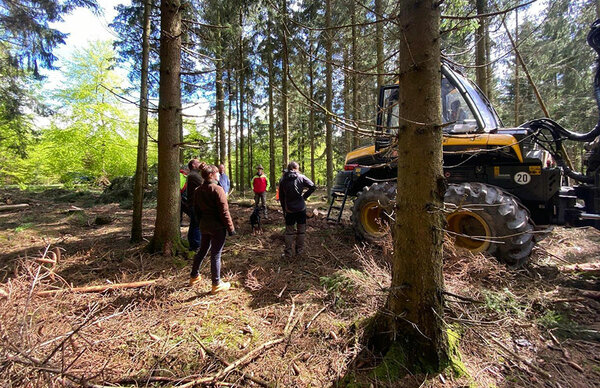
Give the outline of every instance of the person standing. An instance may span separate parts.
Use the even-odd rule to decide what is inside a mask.
[[[226,175],[225,171],[225,167],[222,163],[220,166],[219,164],[219,175],[220,173],[219,180],[219,184],[224,190],[227,196],[228,195],[229,195],[230,190],[230,186],[231,186],[229,177]]]
[[[186,165],[179,170],[180,176],[180,225],[182,224],[183,218],[183,212],[189,216],[190,216],[190,210],[189,203],[187,197],[187,177],[189,170]]]
[[[211,294],[227,291],[230,287],[230,282],[224,282],[220,279],[221,255],[225,242],[227,231],[231,237],[236,232],[229,211],[227,197],[222,187],[218,185],[219,177],[218,167],[212,165],[205,165],[201,171],[204,183],[195,191],[193,201],[194,211],[199,218],[199,225],[202,235],[200,248],[194,257],[189,284],[193,285],[200,280],[199,269],[204,258],[210,249],[211,257],[211,275],[212,285]]]
[[[316,187],[314,183],[307,177],[299,172],[299,164],[293,161],[289,163],[288,168],[279,182],[279,200],[284,213],[286,229],[284,238],[285,244],[283,258],[292,258],[294,235],[296,244],[295,251],[296,255],[300,256],[304,253],[306,229],[306,205],[305,200],[315,191]],[[308,190],[304,191],[305,187]]]
[[[267,218],[266,193],[270,189],[270,184],[268,179],[264,173],[263,165],[259,164],[256,168],[258,173],[252,178],[251,184],[255,194],[254,198],[255,202],[255,207],[259,208],[259,200],[262,204],[262,207],[265,219]]]
[[[192,202],[196,188],[203,184],[203,179],[200,174],[200,170],[205,164],[195,158],[190,160],[188,164],[189,172],[187,176],[187,182],[186,195],[189,208]],[[195,251],[199,248],[201,241],[201,235],[199,230],[197,217],[192,209],[190,212],[190,222],[187,237],[190,250]]]

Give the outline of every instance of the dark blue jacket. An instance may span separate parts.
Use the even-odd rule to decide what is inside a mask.
[[[284,174],[279,183],[279,201],[285,213],[294,213],[306,210],[305,200],[315,191],[316,187],[312,181],[304,175],[296,171],[289,171]],[[309,189],[303,193],[305,188]]]

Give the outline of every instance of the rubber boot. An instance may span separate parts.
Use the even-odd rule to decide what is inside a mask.
[[[294,226],[295,225],[286,225],[285,231],[284,242],[285,240],[284,257],[287,258],[291,258],[293,253],[293,247],[294,237],[296,233]]]
[[[298,224],[297,226],[296,243],[296,254],[300,256],[304,254],[305,243],[306,233],[306,224]]]

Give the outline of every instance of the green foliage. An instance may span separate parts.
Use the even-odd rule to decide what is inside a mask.
[[[505,288],[500,292],[496,292],[488,290],[484,290],[483,294],[485,300],[485,304],[487,308],[502,315],[515,315],[520,318],[525,317],[528,307],[520,304],[517,297],[507,288]]]
[[[33,222],[25,222],[14,229],[14,231],[18,233],[19,232],[24,230],[29,229],[34,225]]]
[[[557,312],[551,310],[547,310],[539,319],[538,317],[538,323],[542,326],[546,328],[553,328],[557,327],[562,324],[566,321],[565,317],[561,314]]]
[[[48,128],[42,131],[39,139],[31,148],[31,156],[24,165],[29,169],[29,175],[25,181],[57,181],[70,187],[75,183],[87,182],[124,175],[132,175],[135,169],[136,157],[136,133],[135,110],[125,108],[116,97],[114,93],[121,93],[124,82],[113,69],[115,61],[114,54],[109,42],[92,42],[89,47],[75,52],[65,67],[65,81],[60,89],[55,91],[53,97],[59,103],[58,112],[52,119]],[[151,152],[149,156],[149,164],[156,160],[156,154]]]

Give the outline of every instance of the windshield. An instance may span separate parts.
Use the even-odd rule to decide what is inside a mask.
[[[444,124],[449,124],[444,126],[444,132],[452,132],[456,131],[465,132],[475,132],[479,129],[473,113],[464,97],[456,87],[442,74],[441,83],[441,92],[442,120]],[[384,91],[382,109],[382,123],[385,133],[396,134],[400,125],[398,100],[399,92],[398,85],[394,87],[386,87]]]
[[[499,128],[501,124],[501,122],[496,112],[491,105],[489,101],[473,83],[458,73],[454,73],[454,75],[457,79],[464,87],[466,89],[466,93],[470,96],[476,108],[481,116],[484,126],[484,131],[487,132]]]

